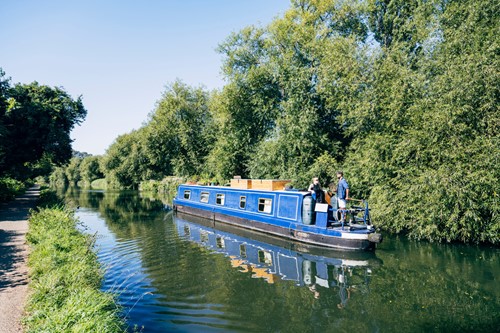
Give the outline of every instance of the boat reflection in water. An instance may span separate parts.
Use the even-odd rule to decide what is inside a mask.
[[[216,221],[193,216],[177,212],[174,219],[179,236],[199,244],[215,252],[224,254],[229,258],[233,267],[237,268],[242,272],[251,272],[253,278],[260,278],[270,283],[274,283],[279,280],[294,281],[297,286],[303,286],[308,288],[315,298],[319,298],[321,288],[338,289],[340,300],[337,306],[341,308],[345,307],[350,297],[350,291],[354,288],[367,292],[369,283],[373,268],[379,266],[381,262],[373,252],[363,252],[341,251],[320,247],[316,247],[271,236],[223,224]]]

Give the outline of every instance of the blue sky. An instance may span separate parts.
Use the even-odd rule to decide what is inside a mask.
[[[121,0],[84,0],[72,1],[0,0],[0,66],[11,79],[11,84],[37,82],[46,85],[63,87],[74,99],[82,94],[84,104],[88,112],[85,122],[75,128],[70,136],[74,139],[73,149],[94,154],[103,154],[116,137],[140,127],[154,108],[166,85],[178,79],[192,86],[204,86],[208,89],[219,89],[225,84],[220,73],[222,57],[214,49],[232,32],[236,32],[249,25],[265,26],[276,17],[283,15],[290,5],[290,0]]]

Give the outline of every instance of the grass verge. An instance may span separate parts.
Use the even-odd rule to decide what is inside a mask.
[[[48,208],[41,208],[37,211],[33,211],[29,221],[29,230],[27,236],[27,240],[31,247],[28,263],[30,271],[30,293],[26,308],[26,314],[23,320],[26,332],[125,332],[125,322],[120,316],[120,307],[116,304],[114,295],[100,290],[103,276],[102,271],[93,248],[95,237],[82,234],[77,228],[78,221],[72,211],[59,204]]]

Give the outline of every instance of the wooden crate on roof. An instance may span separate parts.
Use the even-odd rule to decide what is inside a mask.
[[[252,180],[250,179],[242,179],[236,178],[238,179],[231,179],[231,183],[230,184],[232,188],[247,189],[251,189],[252,187]]]
[[[256,179],[252,180],[252,189],[261,190],[269,190],[271,191],[282,190],[286,187],[284,186],[292,181],[290,180],[263,180],[259,179],[255,180]]]

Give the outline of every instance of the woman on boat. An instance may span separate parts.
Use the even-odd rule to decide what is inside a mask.
[[[315,176],[312,180],[312,185],[311,183],[308,189],[316,203],[324,203],[324,193],[319,182],[319,178]]]

